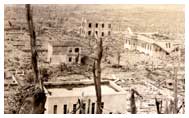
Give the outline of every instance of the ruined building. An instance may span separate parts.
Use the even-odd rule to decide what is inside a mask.
[[[63,63],[68,64],[79,64],[84,63],[84,60],[83,60],[87,52],[86,53],[86,48],[84,48],[84,45],[79,42],[75,40],[65,40],[63,41],[52,41],[48,43],[47,61],[51,64],[59,64]]]
[[[90,19],[91,20],[87,19],[82,19],[80,30],[80,32],[81,36],[86,37],[90,37],[94,36],[95,32],[97,36],[100,37],[110,37],[112,34],[112,29],[113,28],[112,24],[113,26],[112,22],[108,21],[98,20],[94,19],[96,20],[92,19],[94,20]]]
[[[96,112],[97,107],[96,102],[96,95],[95,91],[94,82],[92,81],[70,81],[72,82],[67,82],[59,83],[61,82],[55,83],[45,83],[45,87],[49,94],[47,94],[47,99],[45,107],[46,109],[46,113],[51,114],[71,114],[69,113],[77,114],[81,114],[79,113],[86,114],[95,114]],[[128,106],[126,102],[127,97],[124,89],[118,86],[113,82],[109,81],[102,81],[102,87],[101,85],[102,91],[102,105],[103,113],[107,114],[112,113],[124,113],[128,110]],[[81,101],[82,103],[82,107],[83,111],[80,110],[82,109],[78,109],[81,105]],[[62,93],[64,94],[59,94]]]
[[[124,48],[130,50],[136,50],[147,55],[155,57],[161,57],[161,58],[165,57],[169,55],[173,52],[175,51],[179,51],[179,46],[178,41],[177,43],[174,39],[170,39],[167,37],[162,37],[162,36],[158,39],[157,37],[153,37],[152,39],[152,36],[155,36],[159,34],[150,34],[152,35],[150,36],[146,34],[138,34],[134,33],[136,34],[132,34],[126,37],[125,41]]]

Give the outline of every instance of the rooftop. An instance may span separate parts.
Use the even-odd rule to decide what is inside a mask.
[[[180,44],[181,46],[181,41],[177,41],[173,39],[168,37],[168,36],[162,34],[156,33],[134,33],[136,34],[132,35],[131,36],[132,39],[136,39],[146,42],[156,45],[160,47],[165,51],[169,53],[175,49],[175,48],[179,46],[176,44]],[[167,42],[171,43],[174,45],[170,48],[166,48],[165,46],[165,42],[166,44]]]
[[[74,81],[70,82],[66,82],[60,83],[61,82],[53,83],[46,83],[45,86],[47,89],[51,94],[51,96],[81,96],[83,93],[85,97],[86,96],[94,96],[96,95],[94,83],[93,81]],[[101,84],[102,84],[101,88],[102,92],[103,95],[114,94],[121,92],[122,92],[121,88],[115,84],[111,82],[107,81],[102,81]],[[60,94],[61,93],[63,94]]]

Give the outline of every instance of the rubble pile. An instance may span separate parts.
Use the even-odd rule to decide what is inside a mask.
[[[174,91],[174,87],[173,89],[174,83],[173,72],[175,67],[172,65],[173,61],[173,60],[166,63],[164,63],[168,61],[157,59],[152,61],[156,61],[156,66],[154,65],[153,67],[153,63],[149,61],[150,57],[146,57],[148,56],[143,54],[132,52],[127,52],[127,54],[122,54],[122,62],[121,60],[122,67],[117,69],[109,67],[105,68],[102,73],[102,78],[107,79],[114,81],[119,85],[124,88],[127,92],[128,98],[126,98],[128,104],[128,106],[130,102],[129,98],[131,93],[131,89],[136,89],[143,97],[143,99],[136,98],[138,111],[137,113],[157,113],[155,102],[155,96],[163,101],[163,111],[165,110],[166,102],[173,99]],[[184,82],[184,64],[180,64],[180,68],[178,68],[178,76],[177,74],[178,82],[178,93],[179,105],[181,104],[183,99],[184,99],[184,89],[185,91]],[[130,109],[127,109],[128,113],[130,112]],[[126,72],[125,68],[128,68]]]
[[[93,79],[93,76],[90,64],[86,65],[71,65],[61,64],[57,66],[53,66],[46,62],[47,58],[47,42],[52,41],[58,41],[74,39],[80,41],[84,44],[89,44],[92,48],[96,42],[88,41],[87,38],[83,38],[79,37],[79,29],[81,25],[81,19],[83,18],[100,19],[102,20],[109,19],[120,25],[114,29],[124,31],[126,27],[131,27],[135,31],[150,32],[148,31],[168,32],[165,37],[156,34],[151,37],[166,40],[170,34],[176,36],[178,32],[184,34],[182,18],[184,16],[183,12],[171,10],[172,11],[163,12],[159,9],[155,10],[158,15],[157,15],[150,11],[146,12],[147,9],[141,10],[141,6],[135,6],[134,9],[129,7],[124,7],[120,8],[111,6],[111,9],[104,9],[105,6],[101,5],[98,6],[90,5],[90,10],[86,10],[86,5],[74,6],[70,11],[70,6],[59,7],[44,5],[42,8],[36,5],[34,11],[34,22],[36,30],[38,57],[40,73],[43,77],[46,77],[45,81],[50,81],[54,82],[61,81],[79,81],[89,79]],[[173,99],[174,91],[173,84],[174,86],[174,68],[177,72],[178,86],[178,93],[179,105],[183,98],[184,100],[185,84],[185,70],[184,59],[185,55],[184,48],[184,44],[181,50],[181,56],[179,59],[167,58],[166,59],[156,58],[137,51],[130,51],[123,49],[123,44],[125,41],[118,43],[116,46],[113,41],[118,42],[120,38],[116,36],[103,44],[112,49],[104,56],[107,56],[107,61],[103,56],[102,63],[102,79],[113,81],[124,89],[129,97],[125,98],[130,107],[130,100],[129,100],[132,88],[142,95],[143,99],[136,98],[137,109],[137,113],[157,113],[155,103],[155,97],[163,101],[163,106],[165,106],[166,100]],[[28,34],[24,7],[18,7],[8,8],[10,7],[5,8],[6,12],[5,17],[5,29],[4,64],[5,84],[4,82],[5,90],[4,101],[5,113],[17,113],[20,108],[21,104],[26,97],[32,95],[34,90],[33,86],[29,84],[33,78],[32,76],[30,38]],[[116,54],[117,49],[121,53],[120,58],[120,65],[115,65],[118,63]],[[178,24],[179,28],[172,28]],[[127,113],[130,113],[131,109],[127,109]],[[175,12],[178,16],[175,18]],[[18,83],[14,82],[18,79]],[[150,23],[152,25],[145,25]],[[141,11],[143,15],[141,17]],[[164,19],[165,15],[167,19]],[[174,18],[175,20],[169,20]],[[15,79],[13,83],[12,79]],[[172,21],[175,23],[170,23]]]
[[[8,106],[7,107],[5,111],[5,113],[16,114],[18,114],[20,110],[22,105],[26,98],[33,95],[35,90],[35,87],[33,85],[27,86],[28,85],[24,86],[21,86],[23,87],[17,86],[14,88],[14,93],[12,93],[10,94],[9,92],[9,96],[7,98],[7,105],[4,106]],[[11,89],[10,87],[9,89]],[[8,92],[7,90],[6,92]],[[25,110],[27,110],[26,108]]]

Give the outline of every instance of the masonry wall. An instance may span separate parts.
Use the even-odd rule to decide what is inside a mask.
[[[50,44],[48,44],[47,60],[47,62],[51,63],[52,64],[58,64],[63,63],[70,64],[77,63],[81,63],[81,57],[83,57],[83,54],[82,54],[84,50],[82,47],[72,46],[73,47],[63,46],[56,46],[54,47]],[[79,51],[77,52],[75,52],[76,47]],[[76,58],[79,57],[77,62],[76,63]]]
[[[147,55],[152,55],[153,53],[153,44],[151,43],[146,42],[136,39],[127,39],[124,45],[124,48],[131,50],[137,50],[142,53],[149,54]]]
[[[166,58],[166,52],[160,47],[152,43],[150,43],[137,39],[128,38],[128,40],[127,38],[124,44],[124,48],[132,51],[133,50],[137,50],[142,53],[147,54],[147,55],[161,58]]]
[[[55,64],[66,63],[67,61],[66,55],[53,55],[51,58],[51,64]]]
[[[57,113],[58,114],[63,114],[64,112],[64,105],[67,105],[67,111],[71,112],[73,109],[73,104],[76,104],[80,96],[71,96],[69,97],[47,97],[47,101],[45,107],[46,105],[46,113],[51,114]],[[127,111],[127,107],[129,107],[126,103],[127,99],[126,94],[123,93],[121,94],[104,95],[103,94],[102,99],[103,104],[104,102],[103,113],[108,114],[111,112],[116,113],[125,113]],[[95,104],[95,108],[94,113],[96,113],[96,96],[85,96],[84,98],[84,102],[86,105],[85,113],[86,112],[87,114],[87,109],[89,104],[88,103],[89,98],[90,100],[90,109],[89,113],[92,114],[92,103]],[[56,106],[57,104],[57,111],[54,111],[54,106]],[[76,112],[79,113],[79,112],[80,111]]]
[[[80,30],[81,36],[87,37],[94,36],[95,32],[97,35],[97,36],[102,37],[107,36],[111,36],[112,34],[112,23],[108,22],[96,21],[97,22],[93,21],[86,21],[88,22],[83,22],[81,27]]]

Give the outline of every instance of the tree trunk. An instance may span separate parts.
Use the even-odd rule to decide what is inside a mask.
[[[27,12],[26,16],[28,24],[29,31],[30,37],[31,54],[31,58],[32,66],[34,73],[35,77],[34,79],[34,83],[38,83],[39,79],[38,78],[38,72],[39,74],[38,67],[37,58],[36,43],[36,35],[34,29],[33,23],[32,12],[29,4],[27,4],[26,7]]]
[[[36,41],[36,35],[34,29],[32,14],[31,9],[29,4],[27,4],[26,7],[27,13],[26,11],[26,16],[28,24],[30,36],[31,55],[32,69],[33,67],[34,75],[35,75],[34,78],[34,83],[36,87],[35,92],[34,90],[34,95],[31,97],[33,98],[31,102],[33,104],[31,110],[33,111],[30,113],[35,114],[43,114],[45,110],[45,108],[46,96],[43,89],[43,83],[41,79],[39,77],[39,73],[37,60],[37,56]]]
[[[161,110],[160,105],[162,105],[162,102],[157,100],[157,98],[155,98],[156,107],[157,111],[157,114],[161,114]]]
[[[131,93],[130,102],[131,114],[136,114],[137,113],[137,109],[135,99],[135,94],[141,98],[143,99],[143,98],[136,90],[132,89],[131,88]]]
[[[102,107],[101,102],[102,104],[101,99],[102,99],[101,92],[101,64],[103,49],[102,39],[101,37],[98,45],[99,48],[98,49],[97,57],[98,55],[97,59],[97,63],[96,65],[94,61],[93,68],[93,73],[95,86],[97,101],[97,108],[96,113],[98,114],[102,114],[102,110],[101,105]]]
[[[136,108],[135,97],[133,93],[132,92],[130,99],[130,104],[131,110],[131,114],[136,114],[137,113]]]

